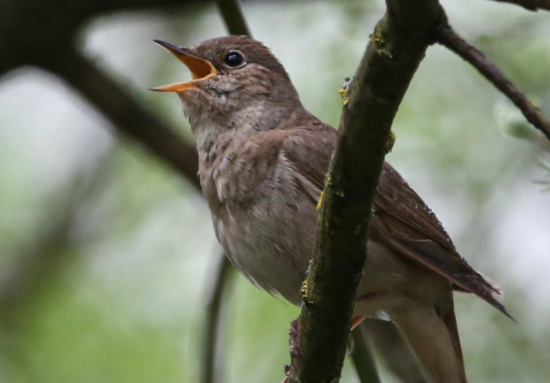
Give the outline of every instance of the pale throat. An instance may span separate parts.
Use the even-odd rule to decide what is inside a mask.
[[[184,115],[188,118],[191,128],[196,140],[200,163],[212,165],[217,156],[225,156],[227,150],[235,141],[239,141],[239,145],[244,145],[248,138],[262,131],[277,129],[298,112],[305,112],[295,92],[285,92],[279,93],[276,98],[269,95],[259,95],[253,98],[242,99],[230,97],[222,101],[218,99],[214,100],[195,93],[191,98],[191,94],[180,95]]]
[[[254,127],[250,120],[244,122],[242,118],[237,118],[239,113],[233,115],[231,119],[226,116],[221,116],[215,112],[209,111],[205,108],[198,108],[194,107],[189,108],[185,108],[196,142],[199,159],[199,173],[203,176],[208,176],[209,172],[207,169],[211,169],[218,157],[225,157],[232,148],[235,141],[240,142],[236,145],[244,145],[247,139],[258,132]]]
[[[197,144],[197,149],[200,155],[208,155],[216,148],[219,154],[224,151],[228,144],[235,140],[245,140],[260,131],[265,129],[264,103],[260,101],[249,104],[243,108],[230,111],[223,113],[218,113],[215,102],[208,105],[199,105],[182,100],[183,110],[188,119]],[[225,105],[220,105],[221,110]]]

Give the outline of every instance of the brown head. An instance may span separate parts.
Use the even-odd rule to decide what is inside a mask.
[[[289,115],[297,108],[301,108],[301,103],[285,69],[270,51],[261,43],[246,36],[230,36],[207,40],[189,48],[180,47],[157,39],[155,42],[165,48],[190,69],[193,80],[152,88],[153,91],[176,92],[182,101],[185,113],[189,118],[192,127],[195,132],[199,129],[218,127],[222,122],[227,127],[237,126],[242,129],[265,130],[275,128],[283,118]]]

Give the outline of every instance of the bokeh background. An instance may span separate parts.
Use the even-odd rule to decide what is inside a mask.
[[[53,74],[26,66],[0,77],[0,383],[197,382],[205,304],[212,267],[219,253],[206,204],[189,182],[131,140],[117,134],[105,117]],[[517,325],[477,298],[457,294],[456,308],[469,379],[473,382],[547,382],[550,375],[550,277],[550,201],[547,147],[505,98],[466,64],[440,46],[430,48],[405,98],[393,127],[398,141],[388,158],[441,218],[461,253],[471,264],[496,281],[505,290],[504,303],[517,321]],[[325,121],[337,126],[342,103],[336,91],[356,67],[374,26],[385,10],[383,1],[244,1],[243,8],[253,35],[272,49],[288,70],[307,108]],[[214,3],[203,5],[107,14],[89,21],[78,35],[80,51],[189,142],[193,141],[175,96],[148,92],[149,87],[190,78],[187,69],[150,41],[155,37],[185,46],[226,33]],[[442,1],[454,28],[488,55],[546,114],[550,116],[550,13],[530,13],[518,7],[483,0]],[[298,309],[253,287],[242,276],[235,276],[227,301],[228,313],[222,332],[225,361],[224,382],[278,382],[282,377],[282,366],[288,362],[288,325],[299,313]],[[342,382],[358,382],[353,370],[347,362]],[[385,382],[398,382],[380,363]]]

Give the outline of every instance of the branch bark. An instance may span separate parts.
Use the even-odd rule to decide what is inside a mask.
[[[349,91],[349,101],[342,110],[337,146],[326,180],[312,265],[304,287],[301,321],[297,344],[298,356],[292,365],[289,377],[291,383],[333,383],[338,381],[343,363],[353,310],[356,287],[361,277],[366,256],[366,243],[370,213],[389,139],[390,128],[401,101],[418,66],[425,54],[426,49],[433,41],[434,28],[446,18],[437,0],[421,0],[413,2],[402,0],[387,0],[387,13],[376,27]]]

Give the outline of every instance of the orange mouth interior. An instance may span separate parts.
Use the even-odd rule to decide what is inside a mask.
[[[164,92],[181,92],[192,88],[196,88],[199,82],[216,75],[217,71],[210,61],[198,57],[189,53],[183,48],[177,46],[160,40],[154,40],[154,42],[161,46],[174,55],[177,59],[188,67],[191,73],[193,79],[192,81],[176,83],[152,88],[149,90]]]

